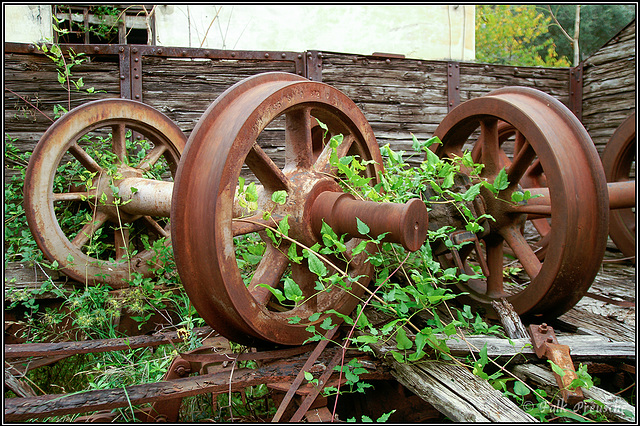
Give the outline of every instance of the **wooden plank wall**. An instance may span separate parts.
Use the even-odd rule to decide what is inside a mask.
[[[628,26],[584,62],[583,103],[583,124],[589,133],[600,154],[617,127],[630,115],[636,110],[636,46],[637,36],[635,19]]]
[[[380,146],[389,143],[393,149],[411,151],[412,133],[421,140],[431,137],[438,125],[449,111],[447,87],[449,67],[449,62],[374,57],[323,52],[322,81],[341,90],[359,106],[370,123]],[[459,63],[459,84],[460,102],[481,96],[493,90],[508,86],[523,86],[537,88],[555,97],[568,106],[569,102],[569,71],[565,68],[518,67],[469,63]]]
[[[449,63],[445,61],[432,61],[323,52],[321,80],[342,91],[358,105],[371,124],[380,146],[389,142],[393,149],[411,151],[411,133],[423,140],[431,136],[450,108],[447,90]],[[284,61],[267,61],[142,57],[142,100],[161,111],[178,124],[188,136],[199,118],[213,100],[234,83],[248,76],[267,71],[296,72],[294,63]],[[585,62],[583,117],[585,125],[600,149],[623,119],[635,108],[635,22]],[[5,52],[5,133],[18,140],[14,143],[23,151],[31,151],[51,122],[54,104],[68,105],[68,94],[58,83],[54,64],[42,55]],[[517,85],[538,88],[569,106],[569,70],[565,68],[517,67],[460,62],[458,86],[460,101],[478,97],[498,88]],[[95,94],[71,93],[71,107],[91,100],[120,96],[118,56],[99,55],[73,68],[73,78],[82,77],[86,85],[101,90]],[[280,163],[283,149],[277,146],[278,132],[271,132],[266,135],[269,154]],[[33,102],[48,118],[36,111],[26,101]],[[276,123],[275,128],[281,132],[282,125]]]

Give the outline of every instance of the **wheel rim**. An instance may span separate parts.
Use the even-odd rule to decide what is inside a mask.
[[[134,271],[150,277],[151,273],[148,262],[154,254],[153,250],[144,248],[142,239],[148,238],[151,243],[159,237],[170,237],[169,221],[162,218],[142,215],[128,215],[113,206],[114,197],[108,188],[122,177],[150,177],[156,173],[156,179],[172,179],[187,139],[180,129],[162,113],[142,103],[123,99],[107,99],[87,103],[67,113],[47,130],[33,151],[25,176],[25,198],[26,214],[30,229],[39,247],[50,261],[57,261],[65,274],[76,280],[87,284],[106,283],[113,288],[123,288]],[[69,210],[87,217],[66,232],[62,230],[61,222],[67,224]],[[80,175],[91,178],[90,184],[79,179]],[[107,198],[100,201],[103,192]],[[158,174],[165,169],[164,177]],[[136,142],[133,135],[141,137]]]
[[[480,253],[486,260],[490,274],[486,280],[472,280],[458,284],[459,290],[468,292],[467,300],[483,306],[489,315],[496,316],[490,302],[505,296],[519,314],[542,314],[557,316],[574,306],[587,291],[597,272],[605,251],[608,216],[608,195],[603,171],[591,139],[574,115],[556,99],[534,89],[524,88],[503,88],[495,91],[486,96],[467,101],[448,114],[435,132],[442,142],[435,152],[442,157],[461,156],[465,144],[476,129],[480,129],[483,146],[479,151],[481,162],[486,164],[481,176],[492,182],[505,163],[498,136],[498,123],[503,120],[522,134],[524,146],[510,162],[507,170],[510,186],[498,195],[508,200],[520,183],[531,184],[526,177],[533,167],[540,167],[546,177],[548,196],[539,200],[533,199],[523,206],[512,207],[498,200],[487,189],[482,192],[487,212],[498,220],[490,223],[488,235],[483,237],[486,253]],[[550,218],[551,230],[547,236],[547,251],[543,262],[539,259],[521,232],[523,220],[535,218]],[[507,291],[503,278],[503,270],[505,263],[503,246],[505,242],[513,251],[524,270],[529,282],[523,287]],[[443,262],[450,263],[449,259],[443,258]],[[469,257],[466,267],[472,262]]]
[[[209,325],[229,339],[254,346],[268,344],[298,345],[311,336],[305,327],[322,323],[329,315],[323,313],[331,308],[346,315],[354,308],[371,274],[371,266],[360,256],[352,257],[349,275],[361,278],[351,293],[335,289],[328,293],[318,293],[313,287],[315,277],[304,262],[300,265],[289,261],[264,235],[255,236],[263,227],[234,219],[234,198],[240,175],[248,172],[262,187],[258,211],[271,210],[275,218],[290,214],[291,236],[309,247],[317,241],[310,228],[308,207],[322,190],[338,191],[339,187],[333,178],[328,177],[328,147],[321,151],[312,117],[320,119],[335,134],[344,134],[345,141],[338,149],[338,156],[358,154],[364,159],[376,161],[364,173],[376,181],[382,161],[372,130],[356,105],[335,88],[286,73],[265,73],[245,80],[233,86],[220,96],[203,115],[191,135],[177,173],[171,213],[175,260],[184,286],[196,309]],[[251,234],[266,247],[251,281],[245,285],[236,257],[234,238],[248,238]],[[269,291],[257,285],[262,283],[278,288],[286,271],[300,286],[307,302],[297,307],[274,306]],[[284,116],[284,165],[276,165],[256,141],[270,123]],[[279,207],[271,201],[271,193],[283,190],[288,193],[286,205]],[[290,317],[301,317],[298,324],[289,323]],[[319,319],[309,320],[313,313],[322,313]]]
[[[631,180],[635,180],[636,138],[635,113],[630,116],[618,127],[605,147],[602,156],[602,162],[608,182],[619,182]],[[611,210],[610,214],[609,233],[612,240],[625,256],[635,258],[635,209],[628,208]]]

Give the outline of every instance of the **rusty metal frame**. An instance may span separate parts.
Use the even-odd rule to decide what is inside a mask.
[[[458,105],[460,104],[460,63],[451,61],[447,63],[447,94],[448,98],[447,101],[448,111],[450,111]]]
[[[581,122],[582,120],[583,89],[583,63],[580,63],[578,66],[570,68],[569,89],[569,108]]]
[[[121,98],[142,101],[142,88],[143,72],[142,67],[143,57],[185,58],[194,59],[198,58],[215,60],[260,61],[270,61],[293,62],[296,74],[317,81],[322,81],[322,53],[318,51],[299,52],[285,51],[252,51],[173,47],[150,45],[137,45],[129,44],[115,45],[93,44],[60,44],[63,52],[71,49],[75,52],[93,56],[98,55],[113,55],[119,57],[119,74]],[[23,43],[5,42],[5,53],[36,54],[42,54],[33,43]]]

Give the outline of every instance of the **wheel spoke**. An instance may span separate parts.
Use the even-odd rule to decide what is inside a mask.
[[[488,176],[495,176],[499,172],[500,152],[498,129],[498,120],[493,118],[488,118],[480,122],[481,132],[481,137],[483,141],[481,155],[481,163],[485,165],[483,172],[483,175]]]
[[[508,168],[507,172],[510,188],[516,188],[518,184],[524,175],[532,161],[535,159],[536,154],[529,142],[525,140],[524,142],[521,142],[521,149],[517,150],[514,156],[514,160]],[[517,134],[521,136],[521,133]]]
[[[531,247],[526,240],[520,231],[514,227],[509,227],[501,229],[500,233],[511,248],[526,272],[532,280],[537,276],[540,271],[542,264]]]
[[[166,150],[168,148],[164,145],[157,145],[149,152],[148,152],[144,159],[139,163],[138,168],[144,171],[148,171],[158,160]]]
[[[112,126],[112,149],[122,164],[126,164],[126,126],[122,123],[117,123]]]
[[[84,192],[75,192],[57,193],[53,193],[53,198],[54,202],[65,201],[86,201],[92,198],[96,197],[95,191],[86,191]]]
[[[322,172],[330,172],[329,164],[332,151],[329,143],[327,143],[318,157],[314,165],[315,170]],[[351,134],[348,134],[344,136],[343,140],[340,145],[336,148],[336,154],[338,158],[346,156],[355,141],[355,136]]]
[[[80,248],[86,244],[97,230],[107,221],[107,217],[106,213],[96,212],[95,216],[89,223],[85,224],[81,230],[77,233],[76,237],[72,240],[72,244],[77,247]]]
[[[116,261],[122,260],[126,256],[128,252],[130,232],[128,228],[121,227],[123,228],[114,228],[114,241],[116,256]]]
[[[489,272],[489,276],[487,278],[487,286],[486,295],[492,298],[500,297],[504,293],[503,286],[503,243],[501,238],[496,238],[495,241],[486,244],[487,260],[487,264]]]
[[[151,230],[156,233],[162,237],[170,237],[170,232],[166,230],[155,220],[152,217],[148,216],[143,216],[142,219],[146,224],[147,228]]]
[[[263,184],[265,188],[272,191],[285,190],[288,188],[288,180],[282,171],[264,151],[257,143],[254,143],[245,160],[245,163],[253,173],[259,181]]]
[[[244,235],[255,232],[259,232],[264,231],[267,226],[273,226],[273,222],[264,220],[262,214],[244,218],[234,218],[232,222],[232,228],[233,236],[236,237]]]
[[[270,301],[272,292],[259,284],[265,284],[273,288],[279,283],[289,264],[288,256],[282,252],[287,250],[283,247],[279,248],[274,247],[271,243],[267,243],[264,255],[256,270],[249,286],[249,290],[252,295],[258,304],[265,305]]]
[[[101,171],[101,168],[95,160],[85,151],[76,143],[72,144],[69,149],[69,150],[74,157],[90,172],[97,172]]]
[[[297,169],[307,169],[311,166],[313,155],[312,137],[311,130],[312,126],[310,108],[306,107],[292,109],[285,114],[285,168]]]

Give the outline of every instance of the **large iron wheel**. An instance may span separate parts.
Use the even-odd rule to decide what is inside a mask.
[[[500,298],[507,298],[519,314],[559,316],[577,303],[587,291],[596,275],[605,251],[608,220],[608,194],[603,170],[594,146],[586,131],[572,113],[556,99],[537,90],[528,88],[503,88],[484,96],[464,102],[448,114],[434,133],[443,141],[435,150],[440,157],[461,156],[473,143],[470,137],[479,129],[482,146],[475,151],[484,165],[480,178],[493,182],[502,168],[505,167],[510,185],[496,196],[484,187],[481,192],[486,212],[496,220],[489,222],[489,230],[482,237],[483,248],[470,253],[463,259],[465,272],[471,275],[481,269],[473,265],[485,265],[485,279],[474,279],[456,284],[460,290],[468,293],[466,300],[484,307],[489,315],[495,315],[490,302]],[[524,236],[526,222],[541,219],[548,221],[551,227],[546,235],[547,252],[541,261],[535,249]],[[516,130],[515,151],[508,155],[502,148],[498,130],[500,121],[506,122]],[[504,280],[504,267],[515,264],[523,269],[521,280],[513,285]],[[542,196],[523,203],[511,203],[511,194],[516,190],[529,190]],[[454,266],[450,256],[442,256],[442,262]],[[536,183],[529,177],[544,177],[545,183]]]
[[[288,214],[291,238],[309,247],[320,240],[313,231],[308,207],[322,191],[342,191],[330,173],[328,136],[343,134],[344,139],[337,152],[338,156],[358,155],[364,160],[374,160],[363,173],[377,182],[378,173],[382,171],[382,160],[372,129],[357,106],[341,92],[325,84],[309,81],[289,73],[265,73],[241,81],[224,92],[205,112],[190,135],[176,178],[171,211],[174,254],[180,276],[192,303],[208,324],[230,340],[254,346],[269,344],[299,345],[312,335],[305,329],[311,325],[319,326],[329,315],[326,311],[332,309],[345,315],[353,310],[370,279],[371,265],[364,262],[364,253],[350,258],[349,275],[359,280],[349,291],[334,287],[329,292],[316,289],[317,277],[304,259],[299,265],[287,257],[291,243],[288,239],[276,244],[264,233],[265,225],[274,227]],[[239,207],[236,195],[241,176],[247,183],[254,181],[260,189],[257,210],[251,214]],[[300,286],[305,302],[294,305],[279,302],[263,284],[281,291],[288,276]],[[268,152],[274,144],[261,141],[275,133],[280,135],[285,164],[277,164]],[[286,203],[282,205],[272,202],[272,195],[277,191],[286,191]],[[250,248],[263,247],[251,256],[243,256],[248,243]],[[317,120],[328,126],[330,134],[325,138]],[[257,263],[247,272],[245,259]],[[358,241],[355,237],[348,243],[352,249]],[[265,220],[263,214],[266,210],[272,215]],[[296,247],[298,255],[302,255],[302,247]]]
[[[602,162],[608,182],[619,182],[635,180],[636,138],[636,114],[633,113],[618,127],[605,147],[602,156]],[[613,209],[610,213],[609,235],[616,245],[625,256],[635,258],[636,251],[635,236],[635,208]]]
[[[115,289],[124,287],[134,271],[148,277],[151,273],[148,262],[155,253],[148,245],[160,237],[165,237],[168,245],[170,235],[169,220],[165,217],[125,212],[126,207],[118,204],[118,182],[125,178],[136,178],[169,181],[175,172],[187,139],[180,129],[165,115],[145,104],[125,99],[105,99],[84,104],[61,117],[45,132],[32,153],[25,176],[25,210],[30,229],[39,247],[50,261],[56,261],[64,273],[75,280],[85,284],[106,283]],[[168,211],[170,207],[162,206],[158,209]],[[173,183],[166,182],[167,189]]]

